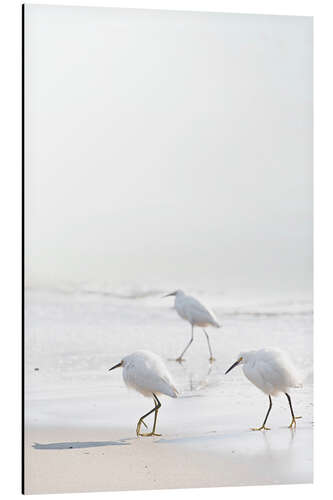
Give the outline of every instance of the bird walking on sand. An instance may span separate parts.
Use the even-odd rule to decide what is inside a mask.
[[[270,430],[266,425],[267,420],[272,407],[272,401],[271,396],[277,395],[281,392],[285,394],[288,400],[292,418],[289,428],[296,427],[296,420],[303,417],[295,417],[290,396],[288,393],[289,388],[300,387],[301,385],[297,372],[285,353],[278,349],[268,348],[266,349],[256,350],[245,352],[241,352],[237,360],[225,373],[229,373],[232,369],[238,365],[242,365],[243,371],[246,377],[257,387],[269,396],[269,407],[262,425],[258,428],[254,428],[251,430]]]
[[[181,290],[177,290],[175,291],[164,296],[164,297],[175,296],[175,308],[179,316],[191,324],[191,339],[176,361],[181,362],[184,360],[183,356],[193,341],[194,326],[198,326],[202,328],[205,334],[207,340],[210,356],[209,361],[211,362],[215,361],[212,351],[208,334],[204,327],[211,326],[219,329],[221,326],[214,313],[195,298],[186,294]]]
[[[160,402],[157,395],[163,394],[175,398],[177,397],[179,393],[173,382],[171,377],[163,361],[159,356],[152,352],[144,350],[139,350],[123,358],[121,362],[109,369],[109,371],[119,367],[123,367],[123,378],[126,385],[140,393],[146,397],[152,397],[154,404],[154,408],[141,417],[137,423],[136,432],[137,436],[161,436],[155,432],[158,412],[161,406]],[[142,423],[147,428],[148,428],[144,420],[147,417],[154,412],[154,419],[153,428],[151,432],[145,434],[140,432]]]

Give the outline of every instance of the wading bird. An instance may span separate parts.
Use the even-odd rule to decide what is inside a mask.
[[[175,291],[164,296],[164,297],[175,296],[175,308],[179,316],[191,324],[191,339],[176,361],[181,362],[183,361],[183,356],[193,341],[193,334],[194,326],[202,327],[206,337],[210,355],[209,361],[211,362],[215,361],[212,351],[208,334],[204,328],[208,326],[212,326],[217,328],[221,327],[214,313],[195,298],[186,294],[181,290],[177,290]]]
[[[158,411],[161,405],[157,395],[162,394],[175,398],[179,394],[163,361],[159,356],[149,351],[141,350],[124,357],[121,362],[109,369],[109,371],[119,367],[123,367],[123,378],[126,385],[131,388],[139,392],[146,397],[152,397],[154,402],[154,408],[140,418],[137,424],[136,431],[137,436],[161,436],[155,433]],[[152,432],[144,434],[140,432],[142,423],[147,428],[144,419],[153,412],[155,413]]]
[[[271,430],[265,426],[272,407],[272,401],[271,397],[283,392],[287,396],[292,418],[289,428],[296,427],[296,420],[303,417],[295,417],[288,389],[301,386],[298,375],[294,367],[286,355],[281,351],[277,349],[268,348],[266,349],[256,350],[240,353],[238,359],[225,373],[229,373],[232,369],[238,365],[242,365],[243,371],[246,377],[257,387],[269,396],[269,407],[263,423],[260,428],[254,428],[251,430]]]

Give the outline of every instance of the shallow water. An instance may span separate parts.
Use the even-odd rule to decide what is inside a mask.
[[[310,302],[276,301],[256,304],[252,301],[232,303],[222,296],[205,297],[207,304],[213,303],[214,309],[222,324],[221,329],[209,328],[209,333],[216,362],[209,365],[207,342],[201,330],[195,328],[195,340],[186,355],[186,361],[181,365],[173,361],[180,353],[190,338],[190,325],[179,318],[173,307],[173,299],[161,299],[160,295],[133,299],[111,297],[99,294],[46,292],[28,291],[26,298],[26,360],[25,364],[26,378],[27,421],[45,425],[69,424],[82,425],[109,424],[108,408],[113,408],[113,399],[118,401],[118,411],[127,406],[126,401],[137,401],[137,405],[145,408],[149,403],[125,387],[119,370],[109,373],[107,369],[121,360],[123,356],[139,349],[148,349],[162,355],[181,393],[181,399],[191,405],[200,398],[200,408],[209,405],[208,401],[215,399],[214,407],[208,413],[222,414],[233,412],[235,408],[244,410],[253,399],[260,401],[258,411],[266,404],[265,397],[245,379],[241,369],[236,369],[225,377],[224,372],[236,359],[240,350],[273,346],[287,350],[301,372],[304,380],[304,388],[295,392],[296,399],[312,389],[312,315]],[[278,405],[285,406],[279,398]],[[119,423],[124,424],[122,417]]]
[[[127,449],[138,446],[135,429],[138,418],[154,406],[151,401],[125,387],[120,369],[108,373],[108,368],[119,362],[124,355],[142,348],[152,350],[163,357],[181,393],[178,399],[161,397],[162,407],[159,413],[157,429],[163,436],[152,441],[154,446],[167,447],[171,457],[192,451],[196,454],[208,453],[213,458],[216,453],[223,462],[226,473],[215,485],[287,483],[312,481],[313,398],[312,388],[312,314],[310,301],[233,301],[221,296],[205,297],[205,302],[213,307],[222,324],[222,329],[208,329],[216,361],[210,365],[206,339],[200,329],[195,329],[194,341],[181,365],[174,361],[189,340],[190,326],[179,318],[173,307],[172,300],[160,298],[160,294],[131,299],[99,294],[28,291],[26,298],[26,393],[26,424],[36,438],[29,446],[32,453],[45,453],[49,450],[104,447],[114,444],[128,444]],[[225,375],[224,371],[237,359],[240,350],[274,346],[287,350],[303,375],[303,387],[291,391],[295,414],[303,417],[297,424],[296,432],[286,428],[290,422],[288,402],[283,395],[273,399],[273,407],[268,422],[271,432],[252,432],[250,428],[260,426],[268,408],[268,398],[245,379],[240,367]],[[151,460],[151,446],[140,450]],[[78,433],[84,433],[80,442],[72,437]],[[54,438],[56,429],[62,429],[58,440]],[[32,468],[35,454],[30,457]],[[96,435],[104,437],[95,441]]]

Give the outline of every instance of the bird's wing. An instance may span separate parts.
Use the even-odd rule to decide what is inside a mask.
[[[258,366],[258,370],[259,370],[264,381],[266,388],[265,392],[269,392],[270,394],[274,394],[284,387],[284,379],[283,375],[280,370],[278,370],[275,364],[265,360],[261,360],[257,362]]]
[[[176,397],[180,394],[178,390],[175,386],[172,380],[168,377],[160,377],[160,384],[161,389],[157,389],[156,392],[160,392],[164,394],[166,394],[172,397]]]
[[[187,300],[184,304],[184,309],[188,317],[192,317],[192,319],[201,318],[204,320],[215,323],[216,325],[220,325],[215,315],[212,310],[205,306],[195,298],[191,296],[186,296]]]
[[[158,374],[154,370],[151,374],[151,377],[148,373],[145,378],[145,382],[147,381],[147,386],[148,384],[152,393],[159,393],[167,395],[171,397],[177,397],[178,393],[179,393],[172,380],[168,373],[163,374],[163,373]],[[147,380],[149,378],[149,383]]]
[[[261,390],[265,392],[267,392],[267,388],[266,384],[265,379],[263,376],[263,370],[259,368],[259,363],[257,362],[253,364],[246,364],[243,366],[243,370],[246,377],[257,387]]]
[[[252,364],[244,365],[244,372],[248,379],[256,386],[261,390],[267,394],[271,394],[275,393],[275,383],[274,385],[275,376],[270,365],[265,360],[261,359]]]
[[[300,380],[300,376],[297,371],[295,367],[287,355],[282,351],[278,349],[274,349],[270,350],[266,349],[264,353],[264,357],[265,361],[269,366],[270,370],[266,369],[267,375],[273,383],[274,380],[274,386],[278,388],[282,391],[286,390],[289,387],[299,387],[302,385]]]
[[[151,393],[160,393],[168,395],[172,397],[177,397],[178,392],[169,374],[161,360],[157,359],[147,359],[145,360],[141,360],[139,365],[127,368],[129,376],[127,377],[131,379],[130,385],[142,392]]]

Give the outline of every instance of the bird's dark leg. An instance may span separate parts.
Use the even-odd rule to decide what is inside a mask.
[[[210,356],[209,360],[212,364],[212,362],[216,360],[215,359],[213,356],[211,347],[209,337],[205,329],[203,329],[204,332],[207,340]]]
[[[267,421],[268,417],[272,407],[272,400],[270,394],[269,397],[269,407],[263,423],[261,427],[259,428],[252,428],[253,431],[268,430],[270,430],[270,428],[265,427],[265,425]]]
[[[176,360],[176,361],[181,363],[183,360],[183,356],[184,354],[190,346],[193,341],[193,332],[194,328],[192,324],[191,326],[191,338],[188,344],[184,350],[181,354]]]
[[[147,428],[147,426],[144,421],[144,417],[145,418],[155,411],[155,406],[153,409],[141,417],[140,418],[137,424],[136,432],[137,436],[141,435],[140,432],[141,424],[143,423]]]
[[[150,436],[154,435],[159,436],[159,434],[155,434],[155,431],[157,416],[158,409],[162,406],[160,402],[155,394],[153,394],[153,398],[155,405],[153,409],[148,412],[140,418],[137,425],[136,432],[137,436]],[[147,427],[144,421],[144,419],[148,416],[155,411],[155,414],[153,430],[151,433],[142,434],[140,431],[141,425],[142,423]]]
[[[289,424],[289,428],[293,428],[294,425],[296,429],[296,419],[298,419],[302,418],[301,416],[297,417],[295,417],[293,410],[293,409],[290,396],[288,395],[290,394],[285,393],[286,397],[287,397],[291,413],[292,417],[292,420],[290,426]]]
[[[153,395],[155,399],[155,403],[157,403],[157,407],[155,412],[153,428],[153,432],[152,430],[153,435],[160,436],[160,434],[156,434],[155,432],[157,419],[158,411],[161,406],[161,404],[159,400],[155,394],[153,394]]]

